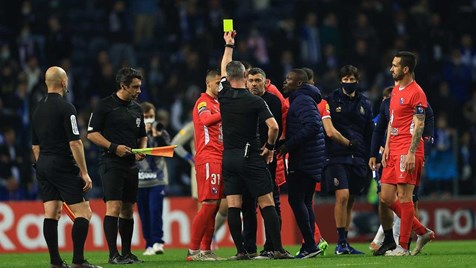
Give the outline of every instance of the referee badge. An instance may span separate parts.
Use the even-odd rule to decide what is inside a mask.
[[[136,123],[137,127],[140,127],[141,119],[140,118],[136,118]]]
[[[334,110],[337,112],[341,112],[342,107],[341,109],[341,107],[338,107]]]
[[[360,112],[363,116],[365,114],[365,110],[361,105],[360,107]]]

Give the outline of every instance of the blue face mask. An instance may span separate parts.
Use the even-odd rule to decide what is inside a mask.
[[[347,83],[341,82],[341,85],[344,90],[345,88],[345,91],[349,94],[351,94],[357,90],[358,90],[359,86],[358,88],[358,83],[354,82],[356,83]]]

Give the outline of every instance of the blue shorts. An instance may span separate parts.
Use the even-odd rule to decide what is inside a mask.
[[[336,190],[347,189],[351,195],[361,195],[367,187],[370,182],[370,174],[369,169],[366,165],[362,165],[338,164],[327,165],[324,172],[325,173],[327,192],[335,192]]]

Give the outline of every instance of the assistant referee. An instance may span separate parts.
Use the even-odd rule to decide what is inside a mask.
[[[138,190],[138,169],[135,161],[143,160],[145,156],[141,154],[132,154],[131,148],[146,148],[147,142],[143,113],[140,105],[135,101],[140,93],[142,76],[140,72],[132,68],[124,67],[116,74],[117,91],[99,102],[91,115],[88,126],[88,139],[100,147],[104,149],[100,162],[99,172],[102,182],[107,211],[104,220],[104,230],[109,249],[109,264],[124,264],[142,262],[131,251],[131,243],[134,223],[133,218],[133,204],[137,202]],[[118,253],[116,241],[118,229],[122,240],[122,255]]]
[[[32,149],[36,162],[36,172],[45,211],[45,217],[43,225],[43,234],[49,250],[51,267],[70,267],[60,257],[58,246],[58,223],[61,213],[63,202],[67,203],[74,214],[75,218],[72,229],[73,251],[73,263],[71,267],[88,267],[93,268],[97,266],[88,263],[84,258],[84,244],[88,233],[89,223],[92,213],[85,195],[92,187],[92,182],[88,173],[84,153],[84,148],[80,136],[76,118],[77,114],[75,107],[62,98],[67,91],[68,79],[66,72],[60,68],[55,66],[49,68],[45,75],[45,81],[47,86],[48,94],[39,101],[32,117]]]

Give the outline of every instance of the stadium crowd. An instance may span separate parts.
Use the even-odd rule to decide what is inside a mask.
[[[474,195],[476,187],[476,34],[476,1],[464,0],[457,3],[439,0],[400,1],[378,0],[345,1],[307,0],[292,1],[280,0],[187,0],[118,0],[96,1],[23,0],[4,2],[0,14],[0,200],[37,199],[37,186],[32,167],[30,114],[35,104],[46,92],[43,75],[48,66],[59,65],[70,75],[67,98],[78,108],[78,119],[90,174],[96,186],[101,183],[98,177],[98,150],[86,138],[86,127],[91,111],[100,98],[106,97],[115,91],[115,74],[121,67],[130,66],[139,69],[144,75],[140,100],[153,103],[157,108],[157,118],[172,136],[191,120],[193,104],[205,88],[204,76],[207,69],[218,68],[223,46],[221,38],[222,18],[233,18],[240,35],[234,54],[237,59],[244,60],[263,69],[274,84],[281,85],[286,73],[296,67],[310,67],[316,74],[316,83],[324,96],[339,86],[338,69],[346,63],[358,67],[360,74],[360,85],[373,104],[374,116],[378,111],[384,88],[393,84],[389,63],[397,50],[409,50],[418,53],[419,58],[416,79],[425,90],[436,116],[435,142],[426,164],[426,173],[422,186],[424,195]],[[189,166],[185,160],[175,159],[168,162],[170,181],[168,195],[184,195],[190,192]],[[93,187],[90,197],[102,197],[101,187]]]

